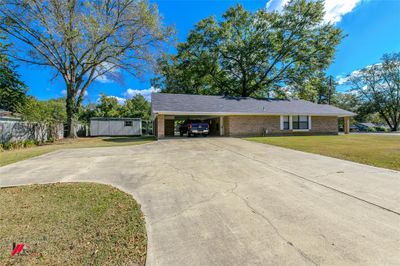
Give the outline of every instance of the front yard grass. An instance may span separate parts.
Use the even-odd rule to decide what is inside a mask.
[[[267,137],[245,138],[248,140],[284,147],[306,152],[314,153],[337,158],[395,170],[400,170],[400,136],[378,135],[361,135],[351,134],[349,135],[327,136],[299,136],[277,137]]]
[[[22,160],[30,158],[54,151],[62,149],[75,148],[82,148],[105,147],[114,146],[137,145],[147,143],[156,139],[153,137],[86,137],[88,138],[65,139],[51,143],[33,147],[29,148],[13,150],[9,151],[4,151],[0,152],[0,166],[2,166],[16,162]]]
[[[144,219],[139,205],[131,196],[111,186],[89,183],[59,183],[44,185],[33,185],[0,189],[0,237],[1,241],[0,260],[2,265],[145,265],[147,240]],[[24,255],[11,256],[11,248],[13,242],[26,244],[27,249]]]

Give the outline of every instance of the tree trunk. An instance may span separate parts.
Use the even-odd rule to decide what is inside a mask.
[[[397,121],[393,123],[393,127],[391,129],[392,132],[394,132],[398,131],[399,127],[399,122]]]
[[[77,137],[75,125],[76,120],[75,107],[75,100],[73,96],[72,97],[68,91],[67,94],[66,104],[67,120],[67,136],[65,137],[71,138],[75,138]]]

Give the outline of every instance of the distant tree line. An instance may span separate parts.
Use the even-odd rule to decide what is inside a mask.
[[[355,99],[359,102],[357,111],[366,114],[374,114],[388,125],[393,132],[399,130],[400,122],[400,53],[393,53],[391,54],[385,54],[379,63],[374,64],[352,73],[348,78],[348,83],[352,88]]]
[[[124,103],[119,103],[117,98],[112,96],[107,96],[106,94],[102,94],[97,104],[89,104],[85,106],[82,106],[78,113],[78,119],[83,122],[89,123],[91,117],[126,117],[141,118],[144,120],[149,120],[151,113],[150,102],[145,99],[143,95],[137,94],[131,98],[124,101]]]
[[[346,77],[344,85],[350,88],[347,92],[335,92],[332,94],[331,103],[336,106],[353,112],[357,114],[354,118],[356,122],[370,122],[383,125],[384,123],[389,127],[391,131],[398,131],[400,126],[400,53],[393,53],[389,54],[384,54],[380,62],[355,71]]]

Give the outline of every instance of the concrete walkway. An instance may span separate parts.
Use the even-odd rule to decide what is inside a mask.
[[[148,265],[400,265],[400,173],[321,156],[230,138],[196,138],[190,139],[165,140],[138,146],[67,150],[59,151],[0,168],[0,187],[35,183],[89,181],[111,184],[133,195],[141,204],[146,218],[148,234]]]

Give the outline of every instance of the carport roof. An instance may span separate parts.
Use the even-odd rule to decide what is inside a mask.
[[[202,95],[179,94],[157,93],[153,93],[151,96],[152,110],[153,114],[180,115],[309,115],[332,116],[353,116],[356,114],[330,105],[322,104],[317,104],[303,100],[283,100],[257,99],[249,97],[210,96]]]

